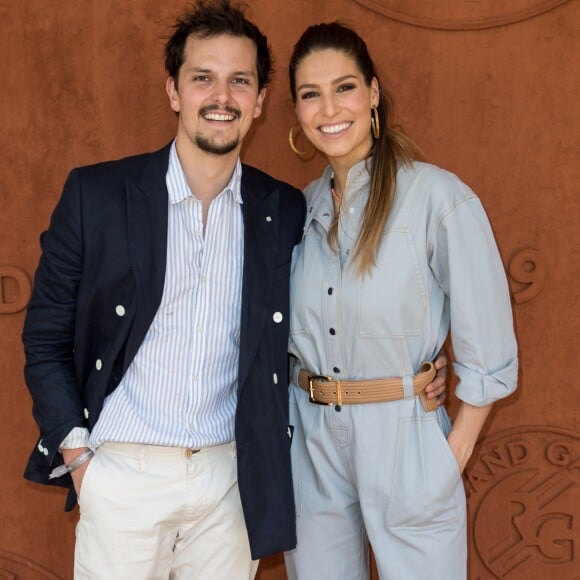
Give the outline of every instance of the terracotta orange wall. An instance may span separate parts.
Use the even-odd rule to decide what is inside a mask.
[[[301,162],[287,148],[287,132],[293,121],[285,69],[293,42],[308,23],[339,18],[354,26],[366,39],[386,85],[394,96],[398,121],[423,148],[429,159],[459,174],[479,194],[491,218],[510,279],[521,351],[521,391],[496,407],[466,474],[470,514],[470,577],[474,580],[493,578],[573,580],[579,569],[580,476],[578,359],[579,285],[578,205],[580,112],[578,108],[579,81],[580,1],[514,0],[510,3],[404,0],[250,0],[250,15],[268,33],[278,62],[265,113],[252,133],[244,154],[245,160],[301,187],[317,175],[324,163],[319,157]],[[0,310],[0,423],[2,452],[0,487],[0,575],[11,573],[17,578],[70,578],[75,516],[62,513],[63,493],[23,482],[20,475],[36,433],[21,372],[23,357],[19,338],[32,275],[39,255],[38,234],[46,225],[68,170],[74,166],[158,148],[173,136],[176,122],[165,101],[162,35],[185,3],[175,0],[28,0],[19,3],[0,1],[0,54],[4,62],[0,95],[0,269],[1,283]],[[260,580],[286,578],[280,557],[262,563]]]

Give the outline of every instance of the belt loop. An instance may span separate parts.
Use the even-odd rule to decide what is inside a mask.
[[[336,381],[337,399],[337,406],[340,407],[342,406],[342,392],[341,383],[340,381]]]
[[[405,399],[412,398],[416,395],[414,395],[413,375],[406,375],[402,377],[404,397]]]
[[[301,367],[298,360],[295,356],[290,354],[289,357],[289,384],[298,385],[298,375]]]

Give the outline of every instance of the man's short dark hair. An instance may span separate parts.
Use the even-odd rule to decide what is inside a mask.
[[[165,68],[177,85],[179,70],[184,61],[184,51],[187,40],[190,35],[203,39],[225,34],[237,37],[247,37],[255,43],[257,50],[257,60],[258,84],[260,90],[268,85],[272,72],[272,58],[266,35],[261,32],[257,26],[246,18],[241,7],[233,4],[228,0],[200,0],[187,11],[173,26],[174,32],[168,40],[165,47]]]

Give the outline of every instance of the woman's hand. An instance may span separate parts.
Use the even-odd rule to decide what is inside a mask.
[[[460,473],[463,473],[464,469],[472,454],[474,446],[466,442],[457,431],[452,430],[449,434],[448,439],[448,443],[459,466]]]
[[[447,439],[450,447],[457,461],[461,473],[463,473],[465,467],[471,456],[481,430],[492,408],[492,404],[482,407],[478,407],[462,402]]]

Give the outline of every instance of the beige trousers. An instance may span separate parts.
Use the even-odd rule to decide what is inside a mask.
[[[85,474],[79,499],[80,517],[76,530],[74,578],[78,580],[194,580],[253,580],[259,562],[251,560],[249,544],[238,491],[235,447],[233,443],[207,448],[193,453],[188,449],[132,444],[107,443],[98,448]]]

